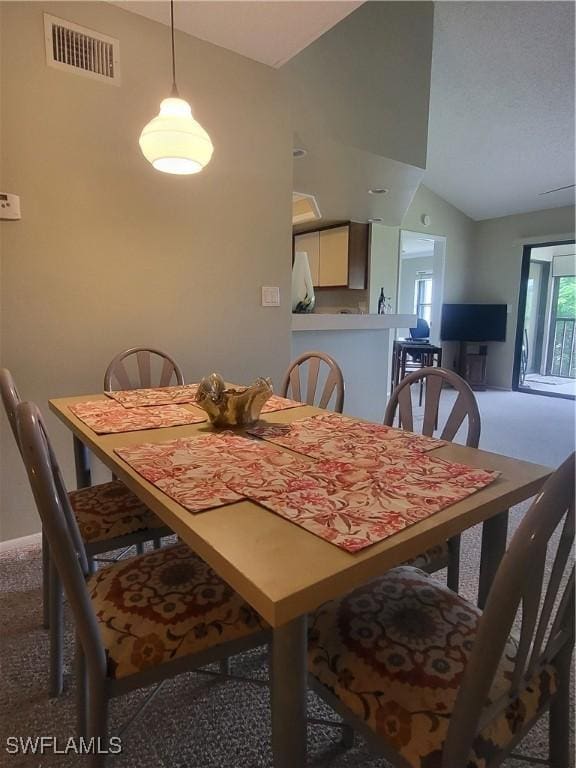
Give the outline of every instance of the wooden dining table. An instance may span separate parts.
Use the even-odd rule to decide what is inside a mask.
[[[247,500],[193,514],[146,480],[116,454],[115,449],[214,432],[207,422],[185,426],[98,435],[72,413],[69,407],[81,402],[105,399],[103,394],[51,399],[50,409],[74,434],[77,474],[81,485],[89,479],[85,447],[96,456],[249,603],[272,626],[271,679],[272,743],[275,768],[303,768],[306,764],[306,696],[307,690],[306,645],[307,614],[329,599],[336,598],[475,525],[483,522],[479,604],[484,604],[493,576],[506,547],[508,508],[535,495],[552,472],[551,468],[452,443],[431,451],[431,456],[501,473],[489,486],[377,543],[355,553],[346,552],[254,502]],[[266,414],[261,421],[286,424],[321,412],[316,408],[303,406]]]

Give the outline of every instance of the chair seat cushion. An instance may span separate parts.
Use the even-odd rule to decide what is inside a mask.
[[[474,606],[421,571],[403,565],[341,599],[321,606],[310,620],[308,662],[311,675],[333,694],[355,715],[362,720],[391,748],[402,755],[413,768],[440,768],[442,751],[455,701],[473,645],[481,612]],[[556,690],[556,674],[550,665],[539,673],[527,689],[477,735],[466,768],[483,768],[536,714]],[[507,690],[517,649],[516,641],[509,638],[489,699],[494,702]]]
[[[442,544],[432,547],[416,557],[405,562],[405,565],[411,566],[422,570],[429,573],[439,570],[447,566],[449,558],[448,542]]]
[[[120,481],[113,481],[108,483],[92,486],[69,492],[69,497],[83,540],[87,543],[111,540],[151,528],[164,528],[164,523],[152,512]]]
[[[249,605],[200,558],[183,544],[155,550],[148,554],[127,560],[101,570],[89,577],[87,584],[97,618],[107,658],[109,677],[121,678],[193,653],[208,649],[228,641],[242,638],[265,628],[265,623]]]

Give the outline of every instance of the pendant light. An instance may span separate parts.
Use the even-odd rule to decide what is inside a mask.
[[[159,114],[148,123],[141,132],[139,143],[143,154],[156,170],[172,174],[185,175],[200,172],[210,161],[213,151],[213,146],[208,134],[192,116],[191,108],[187,101],[180,98],[176,84],[174,36],[174,0],[170,0],[172,61],[172,89],[170,97],[161,102]]]

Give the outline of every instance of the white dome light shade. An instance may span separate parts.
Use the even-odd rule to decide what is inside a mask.
[[[142,130],[139,141],[140,147],[147,160],[158,170],[166,173],[183,175],[196,173],[202,170],[210,161],[213,151],[213,146],[208,134],[192,116],[190,105],[184,99],[169,97],[161,102],[159,115],[152,119]]]

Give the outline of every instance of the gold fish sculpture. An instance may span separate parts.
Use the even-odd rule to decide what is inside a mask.
[[[251,386],[236,389],[227,388],[223,379],[218,373],[212,373],[211,375],[203,378],[199,385],[195,400],[197,405],[207,412],[210,422],[216,427],[247,426],[253,424],[258,420],[263,406],[273,393],[272,385],[270,379],[264,378],[258,378]]]

